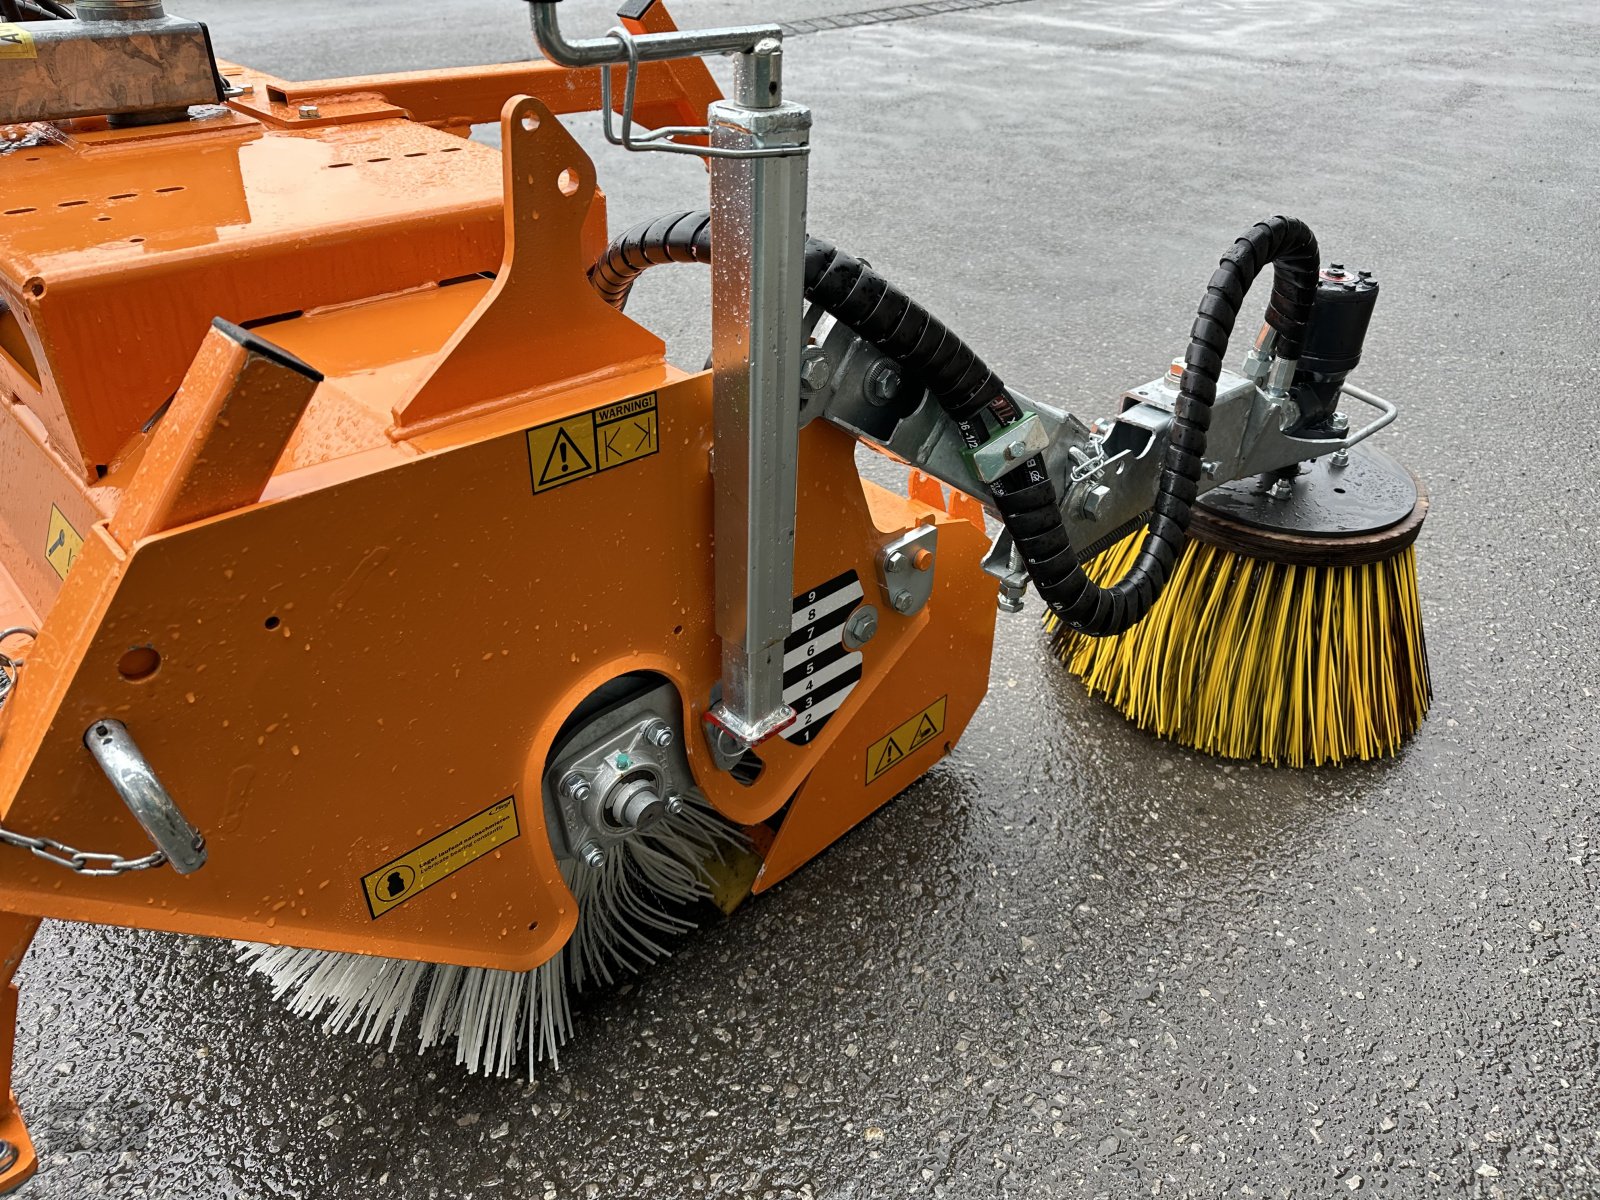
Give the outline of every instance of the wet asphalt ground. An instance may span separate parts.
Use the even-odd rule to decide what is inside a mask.
[[[1001,620],[989,698],[954,755],[827,855],[633,984],[591,1002],[561,1069],[530,1084],[462,1077],[446,1054],[395,1057],[334,1038],[280,1012],[219,945],[103,929],[47,926],[25,967],[16,1084],[44,1162],[26,1197],[634,1197],[1600,1195],[1597,776],[1600,772],[1600,472],[1594,389],[1600,259],[1600,12],[1587,0],[1539,4],[1026,0],[925,17],[897,10],[791,38],[787,87],[816,110],[811,227],[863,255],[959,328],[1015,386],[1095,415],[1177,354],[1214,258],[1253,220],[1282,210],[1311,222],[1329,257],[1376,270],[1385,288],[1358,380],[1405,406],[1383,443],[1427,478],[1436,504],[1418,552],[1437,700],[1429,722],[1396,761],[1333,772],[1228,766],[1146,739],[1086,696],[1049,658],[1035,615]],[[524,7],[509,0],[416,4],[211,0],[175,9],[211,20],[220,53],[299,77],[525,57]],[[701,204],[703,177],[691,161],[601,156],[615,228],[664,208]],[[633,311],[668,334],[682,362],[703,356],[706,280],[686,268],[642,283]],[[822,18],[868,4],[686,2],[679,21]],[[581,31],[606,27],[600,5],[566,4]]]

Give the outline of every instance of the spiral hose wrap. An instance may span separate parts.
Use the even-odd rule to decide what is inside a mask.
[[[1276,216],[1252,226],[1223,256],[1209,282],[1193,325],[1152,515],[1137,557],[1123,577],[1103,587],[1091,580],[1079,563],[1060,515],[1059,498],[1040,456],[1031,458],[991,486],[994,502],[1041,598],[1068,628],[1093,636],[1116,635],[1138,623],[1157,600],[1184,546],[1201,475],[1211,411],[1229,340],[1245,296],[1258,274],[1271,263],[1275,281],[1265,320],[1279,335],[1277,353],[1284,359],[1298,359],[1315,298],[1320,259],[1315,235],[1299,220]],[[985,419],[1002,428],[1020,419],[1021,412],[1002,381],[969,346],[927,310],[859,260],[814,236],[805,246],[805,296],[899,365],[906,376],[925,387],[955,424],[969,448],[981,446],[992,434]],[[612,241],[589,275],[606,301],[621,309],[638,275],[651,266],[672,262],[711,262],[710,214],[696,211],[671,213],[633,228]]]

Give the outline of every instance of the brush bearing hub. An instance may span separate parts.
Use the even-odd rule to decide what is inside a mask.
[[[1332,454],[1303,465],[1294,477],[1275,472],[1230,483],[1206,492],[1196,503],[1189,531],[1194,538],[1249,557],[1296,565],[1319,566],[1351,566],[1388,559],[1414,542],[1427,513],[1429,501],[1425,487],[1402,463],[1363,443],[1351,449],[1340,464]]]
[[[659,776],[649,772],[639,772],[621,780],[607,793],[600,819],[619,829],[646,832],[668,815],[667,800],[661,795]]]
[[[643,835],[658,835],[697,793],[680,732],[682,702],[672,684],[653,684],[650,678],[624,677],[600,688],[593,701],[574,714],[565,733],[558,739],[544,773],[546,824],[557,858],[586,862],[588,849],[598,850],[602,858],[628,840]]]

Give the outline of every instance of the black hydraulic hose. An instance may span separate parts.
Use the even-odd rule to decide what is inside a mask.
[[[1267,264],[1274,265],[1274,286],[1265,319],[1279,334],[1278,355],[1297,359],[1315,298],[1319,265],[1318,243],[1309,228],[1298,220],[1276,216],[1252,226],[1222,257],[1202,299],[1192,330],[1151,519],[1136,560],[1123,577],[1105,588],[1093,583],[1079,563],[1061,518],[1058,497],[1041,458],[1035,456],[990,486],[995,504],[1040,596],[1067,627],[1096,637],[1119,634],[1139,622],[1157,600],[1185,543],[1202,467],[1212,404],[1230,335],[1247,290]],[[805,253],[805,295],[897,363],[930,391],[971,447],[981,446],[988,436],[984,415],[1004,426],[1018,420],[1021,413],[1000,379],[964,342],[921,306],[856,259],[818,238],[808,238]],[[590,278],[606,301],[621,309],[636,277],[650,266],[671,262],[711,262],[710,215],[701,211],[673,213],[633,228],[613,241],[591,271]]]

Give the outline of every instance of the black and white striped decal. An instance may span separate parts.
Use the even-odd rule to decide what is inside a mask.
[[[850,571],[795,597],[791,631],[784,644],[784,702],[794,708],[798,717],[781,735],[789,741],[803,745],[812,741],[862,678],[862,654],[845,648],[842,640],[844,624],[865,596],[857,573]]]

